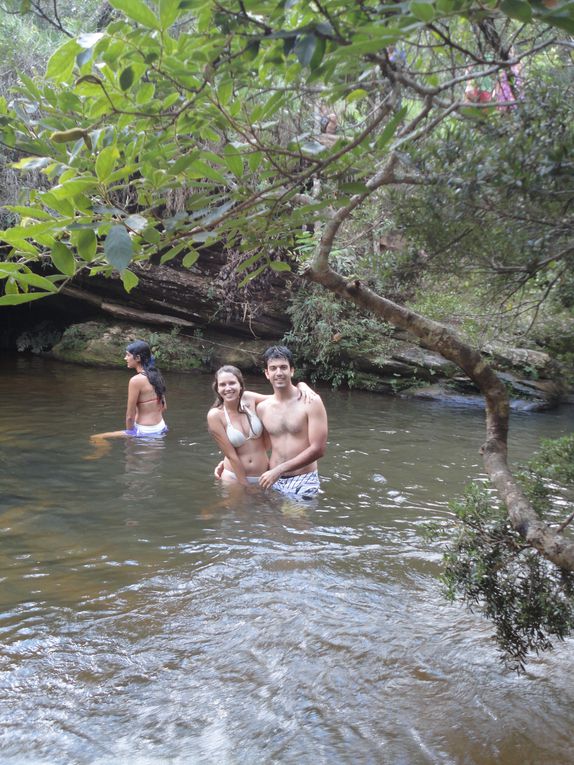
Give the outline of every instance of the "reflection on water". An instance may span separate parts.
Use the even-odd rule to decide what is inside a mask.
[[[323,763],[411,765],[420,763],[565,765],[571,761],[571,642],[530,664],[524,677],[502,671],[487,627],[479,617],[443,601],[436,583],[441,552],[423,539],[420,529],[428,519],[449,520],[448,502],[470,478],[484,476],[478,452],[484,430],[481,412],[404,402],[362,393],[324,393],[331,424],[328,455],[322,460],[323,492],[314,502],[300,505],[260,491],[230,492],[211,477],[218,454],[205,429],[205,414],[212,399],[209,376],[169,376],[169,435],[154,441],[121,439],[98,461],[86,461],[91,433],[121,428],[128,372],[86,370],[35,359],[0,359],[0,466],[3,472],[0,505],[0,577],[3,601],[0,617],[1,763],[101,765]],[[541,415],[513,415],[510,454],[515,461],[526,459],[540,439],[572,431],[574,413],[569,410]]]

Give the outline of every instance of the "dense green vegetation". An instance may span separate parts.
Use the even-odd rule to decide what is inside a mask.
[[[5,213],[0,267],[1,305],[15,305],[49,296],[78,273],[119,275],[128,291],[139,282],[133,265],[150,259],[192,268],[207,245],[234,246],[240,285],[270,270],[281,272],[296,268],[314,283],[295,296],[290,309],[298,351],[318,363],[323,376],[354,346],[367,349],[373,337],[387,334],[387,322],[411,331],[466,371],[487,396],[487,468],[508,506],[503,534],[517,535],[540,564],[528,574],[533,587],[542,587],[539,571],[574,568],[574,550],[564,539],[565,525],[539,521],[531,501],[518,488],[506,465],[507,401],[505,390],[474,349],[501,333],[545,341],[558,337],[555,347],[568,357],[573,318],[572,243],[572,45],[574,2],[511,0],[415,0],[403,3],[363,3],[248,0],[221,5],[213,0],[111,0],[116,14],[106,15],[106,7],[86,4],[83,19],[67,4],[13,1],[11,9],[31,16],[47,30],[37,59],[51,51],[43,78],[34,62],[13,61],[21,73],[16,88],[0,99],[0,137],[6,161],[22,172]],[[25,29],[18,14],[3,18],[24,41]],[[448,321],[458,336],[429,320]]]
[[[442,535],[447,541],[444,581],[449,599],[461,598],[471,609],[480,610],[495,626],[497,643],[505,663],[515,669],[523,669],[529,654],[549,649],[556,640],[562,640],[574,629],[574,578],[572,573],[558,569],[533,551],[510,525],[504,508],[498,507],[484,485],[471,484],[462,500],[451,504],[457,519],[456,528]],[[572,510],[574,479],[574,435],[553,441],[544,441],[538,455],[523,469],[522,482],[538,513],[552,523],[559,524],[565,509]],[[434,537],[442,531],[435,528],[433,532]]]

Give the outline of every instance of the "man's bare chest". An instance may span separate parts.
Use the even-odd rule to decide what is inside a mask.
[[[288,434],[294,436],[296,436],[306,432],[307,424],[307,417],[305,412],[298,404],[287,406],[270,406],[261,412],[261,418],[266,429],[271,436],[280,436]]]

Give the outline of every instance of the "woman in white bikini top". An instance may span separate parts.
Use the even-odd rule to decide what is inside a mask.
[[[256,405],[266,399],[267,395],[245,390],[242,373],[238,368],[226,364],[216,372],[213,387],[217,399],[207,415],[208,430],[224,454],[222,479],[228,481],[237,481],[243,485],[258,483],[259,476],[268,469],[268,445],[263,426],[256,412]],[[315,395],[305,383],[299,383],[298,387],[308,396]]]
[[[244,404],[242,413],[246,414],[249,425],[249,434],[246,436],[242,431],[232,425],[227,408],[224,403],[223,408],[227,424],[226,433],[231,445],[237,449],[244,445],[248,440],[260,438],[263,433],[263,426],[258,416],[254,413],[250,413],[249,409]]]

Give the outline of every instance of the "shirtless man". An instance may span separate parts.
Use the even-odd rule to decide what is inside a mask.
[[[259,485],[265,489],[272,487],[285,494],[307,498],[314,496],[319,490],[319,481],[317,461],[325,453],[328,431],[327,414],[321,399],[317,398],[309,403],[302,403],[299,390],[293,385],[294,364],[291,352],[284,346],[273,346],[264,353],[265,375],[273,387],[273,395],[257,406],[257,412],[269,436],[271,447],[270,468],[259,477]]]

